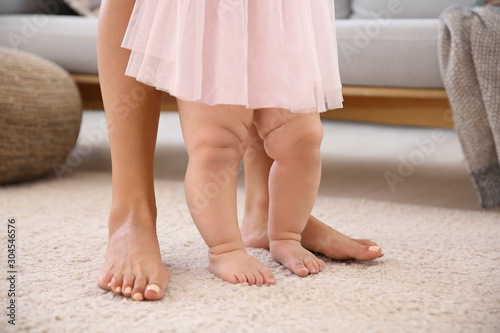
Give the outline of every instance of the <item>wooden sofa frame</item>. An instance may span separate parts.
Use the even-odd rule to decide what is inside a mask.
[[[339,110],[332,110],[321,114],[322,118],[340,120],[369,122],[382,124],[449,128],[454,128],[450,105],[444,89],[388,88],[382,87],[343,86],[344,108]],[[98,76],[94,75],[74,74],[72,76],[80,91],[83,102],[83,108],[87,110],[104,110]],[[163,100],[162,110],[169,111],[177,111],[176,100],[166,93]]]

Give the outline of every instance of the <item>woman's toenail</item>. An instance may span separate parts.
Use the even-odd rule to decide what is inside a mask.
[[[137,301],[142,301],[143,299],[143,295],[140,293],[135,293],[132,298]]]
[[[158,294],[160,291],[160,287],[158,285],[153,284],[149,285],[146,289],[146,291],[153,291]]]
[[[117,294],[121,293],[121,287],[117,287],[115,290],[115,291]]]
[[[384,251],[382,249],[381,251],[381,255],[384,255]]]
[[[244,286],[246,286],[250,285],[246,282],[240,283]]]
[[[130,287],[126,287],[124,291],[124,294],[131,294],[132,290],[132,288]]]
[[[369,251],[377,253],[381,248],[378,246],[372,246],[368,248],[369,250]]]

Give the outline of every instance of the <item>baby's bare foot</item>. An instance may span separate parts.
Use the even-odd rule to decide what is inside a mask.
[[[314,274],[318,273],[325,268],[324,262],[316,257],[316,256],[304,248],[302,246],[299,241],[291,240],[274,240],[270,242],[270,251],[274,260],[282,264],[293,273],[299,276],[304,277],[310,274]]]
[[[270,269],[253,257],[247,254],[246,250],[243,248],[217,254],[209,253],[209,264],[208,268],[211,273],[225,281],[235,284],[242,283],[247,283],[250,285],[262,286],[264,284],[271,285],[275,284],[275,279]]]
[[[115,230],[110,228],[110,232],[107,251],[103,267],[97,281],[100,287],[128,297],[132,297],[135,300],[157,300],[163,297],[170,278],[168,270],[161,260],[161,256],[154,222],[144,222],[138,223],[139,219],[129,219]]]

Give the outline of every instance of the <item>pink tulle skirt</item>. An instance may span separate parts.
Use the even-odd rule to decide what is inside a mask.
[[[342,107],[342,97],[339,73],[335,32],[333,0],[137,0],[123,42],[123,47],[132,50],[125,75],[134,77],[139,81],[184,100],[200,102],[209,105],[224,104],[243,105],[251,109],[276,107],[298,112],[319,112]]]

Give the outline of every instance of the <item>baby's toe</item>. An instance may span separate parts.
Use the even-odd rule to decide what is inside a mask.
[[[261,286],[264,284],[264,278],[260,272],[256,273],[254,275],[255,280],[255,284],[260,287]]]
[[[261,273],[263,279],[263,283],[269,285],[274,285],[276,282],[273,274],[271,270],[271,269],[266,266],[262,266],[262,267],[259,272]]]
[[[236,284],[240,283],[238,278],[235,274],[231,275],[227,277],[223,276],[218,276],[220,277],[224,280],[232,284]]]
[[[251,273],[245,273],[245,276],[247,281],[249,285],[252,285],[256,284],[256,280],[254,274],[250,272]]]
[[[315,259],[313,258],[307,258],[304,260],[304,264],[305,266],[308,270],[310,274],[315,274],[319,272],[319,265]]]
[[[306,267],[304,262],[300,260],[296,260],[288,267],[287,268],[297,275],[301,277],[304,277],[308,275],[310,271],[310,269]]]
[[[132,292],[132,298],[137,301],[142,301],[144,298],[144,290],[146,286],[147,282],[145,278],[141,276],[137,276],[134,281],[134,286]]]
[[[239,284],[240,283],[248,283],[248,281],[246,275],[243,273],[240,273],[236,274],[236,276]]]
[[[320,259],[317,259],[319,264],[319,269],[320,271],[324,269],[325,269],[326,266],[324,261]]]

